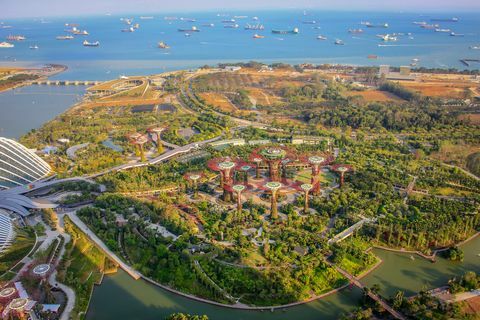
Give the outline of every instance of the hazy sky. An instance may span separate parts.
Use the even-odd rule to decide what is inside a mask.
[[[0,18],[31,16],[54,16],[88,14],[121,13],[157,13],[179,11],[189,11],[202,10],[223,11],[237,9],[310,8],[345,10],[377,11],[381,10],[390,11],[445,11],[450,10],[461,11],[480,10],[480,0],[357,0],[225,0],[105,0],[0,0]]]

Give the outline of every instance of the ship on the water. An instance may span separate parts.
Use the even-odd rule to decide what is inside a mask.
[[[135,31],[134,27],[128,27],[130,28],[122,29],[121,32],[130,33]]]
[[[472,50],[480,50],[480,45],[475,45],[473,46],[468,47]]]
[[[179,28],[178,31],[181,32],[200,32],[200,31],[196,26],[192,26],[192,27],[187,29]]]
[[[430,29],[430,30],[439,28],[440,26],[437,24],[427,24],[419,26],[424,29]]]
[[[224,28],[230,28],[235,29],[239,28],[239,25],[237,24],[226,24],[225,23]]]
[[[155,18],[152,16],[140,16],[140,19],[143,20],[151,20]]]
[[[248,24],[248,22],[244,28],[246,30],[264,30],[264,25],[262,24]]]
[[[339,39],[336,39],[334,43],[336,45],[345,45],[344,41]]]
[[[389,26],[389,24],[387,23],[379,24],[375,24],[368,22],[367,21],[364,25],[369,28],[388,28]]]
[[[297,34],[299,33],[299,29],[297,28],[295,28],[291,30],[278,30],[276,29],[272,30],[272,33],[277,34]]]
[[[322,35],[318,35],[317,38],[317,40],[327,40],[327,37]]]
[[[213,23],[205,23],[201,25],[204,27],[213,27],[216,25]]]
[[[414,21],[413,24],[416,25],[425,25],[428,23],[425,21],[421,21],[417,22],[419,21]]]
[[[187,18],[181,17],[180,19],[181,21],[192,22],[196,22],[196,19],[191,18]]]
[[[317,24],[317,21],[315,20],[311,20],[307,21],[302,21],[303,24]]]
[[[159,47],[157,48],[164,49],[168,49],[171,47],[169,46],[164,42],[162,41],[163,42],[159,42],[157,46]]]
[[[352,34],[359,34],[364,33],[364,30],[360,28],[361,29],[349,29],[348,32]]]
[[[6,42],[1,42],[0,44],[0,48],[13,48],[14,46],[14,44]]]
[[[452,32],[451,31],[450,36],[455,37],[464,37],[465,35],[466,34],[454,33],[456,32]]]
[[[83,41],[83,46],[90,47],[98,47],[100,45],[99,41],[91,42],[90,42],[86,40]]]
[[[74,39],[74,37],[70,35],[67,35],[63,36],[57,36],[56,39],[59,40],[70,40]]]
[[[28,47],[30,48],[28,49],[35,50],[39,49],[39,46],[37,45],[33,45]]]
[[[254,34],[253,37],[255,39],[261,39],[265,38],[265,36],[257,34]]]
[[[453,32],[449,29],[445,29],[437,28],[436,27],[435,32],[444,33],[450,33]]]
[[[432,18],[431,21],[438,22],[457,22],[460,20],[456,17],[452,17],[454,18]]]
[[[385,35],[377,35],[377,37],[379,37],[381,39],[386,42],[391,41],[396,41],[399,39],[396,36],[388,34],[383,34]]]
[[[9,35],[5,38],[9,41],[21,41],[26,40],[26,37],[22,35]]]

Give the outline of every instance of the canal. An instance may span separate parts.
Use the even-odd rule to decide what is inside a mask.
[[[350,287],[323,299],[282,311],[269,312],[247,311],[234,310],[210,305],[194,301],[171,293],[141,280],[134,280],[122,271],[114,275],[105,277],[103,284],[95,289],[87,315],[87,319],[140,319],[144,320],[153,319],[163,319],[168,315],[175,312],[181,312],[195,314],[207,314],[212,320],[242,320],[271,319],[279,320],[296,318],[300,320],[337,319],[344,313],[353,310],[363,295],[359,289]],[[404,254],[378,250],[373,251],[385,262],[361,281],[368,285],[379,284],[381,288],[381,294],[387,296],[392,295],[398,290],[404,290],[408,296],[422,289],[429,289],[440,286],[445,285],[449,279],[455,275],[459,275],[470,269],[480,273],[480,236],[462,246],[465,254],[464,262],[452,262],[438,257],[436,264],[416,256],[412,259],[410,254]]]

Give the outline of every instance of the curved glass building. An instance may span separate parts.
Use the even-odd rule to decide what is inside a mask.
[[[14,140],[0,137],[0,189],[7,189],[18,186],[29,184],[46,177],[51,171],[50,166],[43,160],[33,152]]]
[[[14,228],[11,220],[7,213],[0,209],[0,254],[8,248],[14,240],[15,236]]]

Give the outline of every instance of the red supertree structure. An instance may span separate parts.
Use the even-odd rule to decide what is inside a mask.
[[[310,191],[315,187],[313,185],[309,183],[305,183],[300,181],[298,181],[292,185],[297,190],[304,193],[304,198],[305,196],[304,203],[304,212],[305,214],[308,213],[309,207],[309,195]]]
[[[294,153],[288,148],[284,146],[263,146],[256,149],[251,153],[250,158],[251,161],[257,162],[257,159],[261,159],[267,163],[269,170],[269,176],[272,181],[280,181],[279,168],[282,161],[288,158],[288,159],[292,160],[296,158]]]
[[[187,172],[189,173],[185,173],[183,177],[184,177],[185,180],[192,184],[192,186],[194,193],[194,198],[197,198],[198,194],[198,181],[204,176],[203,173],[199,172]]]
[[[309,164],[312,171],[311,176],[311,180],[310,184],[313,186],[312,193],[316,195],[320,194],[321,185],[320,184],[320,171],[321,167],[330,163],[334,160],[333,155],[329,154],[321,154],[319,155],[305,155],[301,157],[301,161]]]
[[[214,158],[208,161],[207,166],[212,170],[220,173],[220,186],[223,191],[223,201],[231,201],[232,197],[232,193],[230,189],[233,184],[233,173],[236,166],[237,161],[229,157],[223,158]]]
[[[237,160],[236,163],[235,170],[237,173],[241,173],[242,177],[241,176],[239,180],[243,180],[243,184],[246,186],[248,186],[249,182],[248,177],[248,172],[253,169],[254,166],[253,166],[249,163],[242,160]]]
[[[226,189],[228,189],[228,191],[236,194],[237,204],[237,212],[239,215],[242,211],[242,201],[241,197],[243,192],[247,189],[247,186],[243,184],[237,184],[230,186],[231,185],[226,186]]]
[[[340,174],[340,186],[341,188],[344,184],[344,177],[345,173],[353,171],[353,167],[351,165],[345,164],[337,164],[332,166],[332,170]]]
[[[16,289],[13,285],[10,286],[6,286],[0,290],[0,304],[4,306],[5,306],[12,300],[19,297]]]
[[[161,133],[167,129],[167,127],[165,126],[161,126],[157,127],[152,127],[146,130],[152,135],[155,135],[156,139],[155,144],[156,142],[157,147],[157,151],[159,154],[163,152],[164,150],[161,138]]]
[[[261,188],[271,194],[271,204],[270,215],[272,219],[278,219],[278,210],[277,199],[279,191],[282,187],[284,187],[282,183],[275,181],[271,181],[266,183],[261,187]]]

